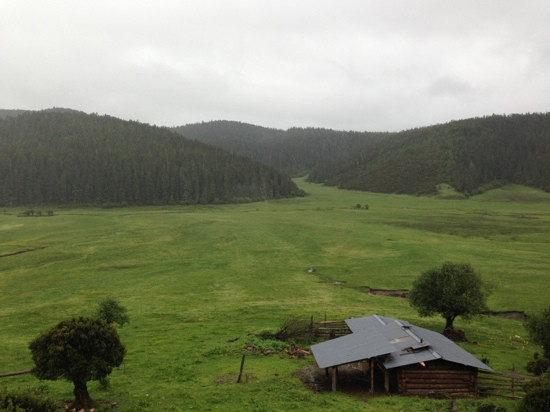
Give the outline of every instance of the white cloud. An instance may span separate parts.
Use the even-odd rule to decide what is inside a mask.
[[[503,112],[549,111],[550,104],[548,72],[550,68],[550,3],[544,0],[524,2],[501,0],[448,2],[433,0],[368,2],[360,0],[349,0],[337,3],[329,1],[284,0],[276,2],[266,0],[116,1],[6,0],[0,8],[0,52],[2,56],[0,95],[0,108],[38,108],[64,106],[163,125],[174,125],[213,119],[233,119],[272,127],[311,126],[361,130],[397,130],[460,118]]]

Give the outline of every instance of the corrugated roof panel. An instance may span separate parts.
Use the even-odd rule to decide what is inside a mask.
[[[312,346],[312,350],[319,366],[324,367],[334,366],[383,355],[388,355],[384,363],[385,367],[389,369],[421,362],[426,362],[441,358],[448,361],[468,366],[489,370],[492,369],[472,355],[442,335],[433,331],[415,326],[406,321],[374,315],[361,318],[353,318],[346,320],[352,334]]]
[[[324,368],[345,364],[383,355],[387,355],[395,350],[394,346],[388,343],[387,338],[375,330],[357,332],[311,346],[311,349],[319,367]]]
[[[445,360],[464,365],[487,370],[492,370],[490,367],[482,362],[474,356],[441,334],[433,331],[415,326],[414,331],[417,335],[421,336],[430,341],[432,349],[438,353]]]
[[[345,321],[348,326],[353,333],[358,332],[362,330],[369,329],[369,330],[376,329],[382,324],[377,320],[375,316],[368,316],[370,317],[354,318],[348,319]]]

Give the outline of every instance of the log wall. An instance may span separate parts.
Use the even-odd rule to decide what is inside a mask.
[[[477,393],[477,374],[475,369],[456,370],[434,369],[425,369],[400,369],[397,374],[398,386],[398,392],[403,394],[418,395],[428,395],[436,393],[461,394],[467,395]]]

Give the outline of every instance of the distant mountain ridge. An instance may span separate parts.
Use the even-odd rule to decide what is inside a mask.
[[[55,109],[37,112],[23,112],[0,120],[0,206],[55,204],[72,205],[108,205],[112,206],[158,204],[202,204],[253,201],[295,196],[303,194],[287,175],[253,160],[224,151],[205,144],[187,139],[167,129],[105,116],[91,115],[67,109]]]
[[[438,184],[446,183],[465,195],[480,193],[488,189],[506,184],[518,184],[550,191],[550,114],[511,115],[503,116],[499,115],[455,121],[439,125],[397,133],[370,151],[364,151],[344,161],[316,167],[310,174],[310,180],[349,189],[391,193],[430,194],[436,193]]]
[[[189,138],[201,141],[251,158],[295,176],[305,174],[319,164],[347,158],[360,150],[372,147],[386,137],[389,133],[355,132],[351,131],[347,132],[321,128],[292,128],[285,130],[267,128],[234,121],[211,121],[175,127],[171,129]]]
[[[492,188],[508,184],[518,184],[550,191],[550,113],[534,113],[530,114],[496,115],[461,120],[399,132],[366,132],[340,131],[318,128],[293,128],[286,130],[269,128],[233,121],[215,121],[190,124],[169,129],[180,135],[228,151],[234,156],[244,156],[291,175],[308,175],[308,180],[347,189],[391,193],[418,194],[437,194],[440,187],[449,187],[465,196],[480,193]],[[13,118],[27,112],[18,110],[0,110],[0,118]],[[86,115],[72,110],[54,108],[39,113],[68,113]],[[276,191],[274,196],[287,196],[287,190]],[[226,201],[219,196],[213,201],[210,195],[208,202]],[[297,193],[293,187],[290,192]]]
[[[440,184],[447,184],[466,196],[509,183],[525,185],[550,191],[550,113],[536,113],[532,114],[497,115],[454,121],[444,124],[392,133],[349,132],[310,128],[303,129],[295,128],[285,131],[225,121],[211,122],[182,126],[173,130],[189,137],[248,156],[294,175],[309,173],[308,180],[347,189],[391,193],[422,194],[436,194]]]

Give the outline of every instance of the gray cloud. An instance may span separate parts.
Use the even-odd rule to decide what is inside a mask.
[[[455,119],[497,113],[548,111],[550,106],[548,70],[550,66],[550,4],[545,0],[522,2],[503,0],[445,2],[434,0],[369,2],[356,0],[342,2],[291,0],[184,1],[114,1],[6,0],[0,11],[0,52],[2,56],[0,94],[0,107],[37,109],[62,106],[168,126],[214,119],[233,119],[272,127],[311,126],[351,130],[398,130]]]

